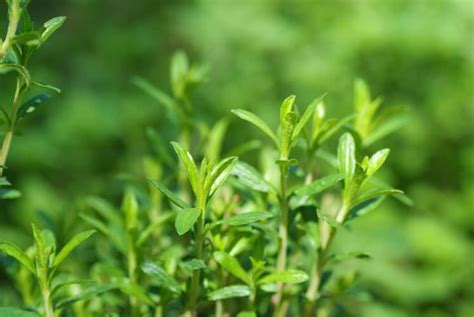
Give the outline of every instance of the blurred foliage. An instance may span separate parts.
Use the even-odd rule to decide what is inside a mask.
[[[9,180],[22,191],[23,198],[1,203],[0,238],[7,238],[25,246],[31,243],[27,228],[33,219],[51,225],[61,242],[78,223],[77,211],[85,195],[99,195],[119,202],[125,182],[146,183],[141,160],[151,151],[146,135],[147,127],[153,127],[166,140],[173,138],[166,113],[160,105],[130,82],[138,74],[166,92],[172,90],[168,83],[168,67],[173,51],[184,49],[193,60],[208,65],[207,82],[194,92],[193,102],[199,120],[212,124],[235,108],[247,108],[265,118],[270,118],[284,97],[294,92],[307,105],[313,96],[327,92],[328,113],[339,117],[352,107],[352,84],[355,77],[365,78],[375,95],[383,95],[385,105],[402,106],[408,108],[408,122],[386,142],[393,150],[384,176],[397,188],[403,188],[415,203],[411,209],[392,201],[353,226],[350,238],[338,237],[340,248],[367,250],[374,259],[361,265],[349,262],[347,270],[361,269],[360,285],[374,301],[357,302],[347,310],[361,316],[473,316],[474,312],[473,260],[474,216],[473,78],[474,73],[473,32],[474,11],[472,0],[399,1],[166,1],[148,0],[136,1],[32,1],[30,10],[37,21],[63,14],[69,18],[55,38],[56,45],[46,43],[31,69],[45,81],[61,87],[62,94],[52,99],[36,115],[26,119],[29,128],[17,136],[10,157]],[[225,145],[229,148],[253,136],[257,132],[232,118]],[[17,295],[2,284],[0,305],[18,300]],[[0,98],[3,102],[10,92],[1,82]],[[5,6],[1,3],[1,21],[5,21]],[[6,26],[0,25],[2,35]]]

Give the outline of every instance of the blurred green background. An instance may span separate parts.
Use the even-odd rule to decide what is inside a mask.
[[[389,146],[392,150],[385,177],[397,188],[404,189],[416,204],[411,208],[395,202],[385,203],[382,208],[356,222],[338,241],[350,249],[359,248],[371,254],[375,259],[361,264],[361,285],[375,300],[360,304],[361,316],[474,316],[474,182],[474,109],[473,105],[474,71],[474,2],[470,0],[298,1],[183,1],[147,0],[134,1],[92,0],[32,1],[30,11],[34,21],[44,21],[56,15],[66,15],[69,19],[36,56],[31,68],[32,78],[58,86],[64,91],[22,123],[20,133],[14,141],[7,175],[24,196],[20,199],[1,203],[0,238],[28,241],[28,224],[45,213],[67,224],[77,220],[75,213],[82,196],[94,194],[116,200],[122,192],[125,178],[143,182],[142,159],[150,150],[144,132],[149,125],[166,134],[166,118],[159,104],[130,83],[135,74],[144,77],[165,91],[169,91],[168,67],[172,53],[179,49],[186,50],[192,61],[209,66],[208,81],[195,91],[193,104],[200,119],[211,124],[237,107],[250,109],[276,124],[278,106],[283,98],[294,93],[302,106],[327,91],[326,102],[330,115],[341,116],[352,109],[353,81],[357,76],[367,81],[374,95],[384,96],[384,106],[401,105],[409,109],[407,124],[393,135],[376,144],[375,148]],[[226,143],[230,147],[258,134],[255,129],[242,129],[237,119],[232,120]],[[10,99],[9,91],[0,88],[1,104]],[[6,5],[1,4],[2,21],[6,21]],[[6,26],[4,22],[0,27],[3,35]]]

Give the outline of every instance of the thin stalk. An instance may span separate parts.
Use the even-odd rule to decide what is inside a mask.
[[[286,166],[280,166],[280,212],[279,235],[279,244],[277,260],[276,267],[276,271],[279,272],[285,271],[286,267],[287,258],[288,238],[288,213],[287,190],[287,170],[288,170]],[[282,300],[284,289],[284,284],[280,282],[277,286],[277,291],[273,299],[273,303],[275,307],[274,316],[279,316]]]
[[[39,274],[39,281],[42,298],[43,302],[43,306],[45,317],[55,317],[52,299],[49,282],[48,281],[48,269],[46,268],[41,268]]]
[[[19,76],[17,79],[15,93],[13,101],[12,112],[6,133],[3,140],[2,146],[0,150],[0,176],[2,176],[7,159],[10,149],[15,127],[18,109],[20,105],[21,99],[22,81]]]
[[[11,41],[15,34],[18,27],[19,22],[21,15],[20,1],[12,1],[12,5],[10,9],[9,16],[9,22],[6,35],[4,40],[0,48],[0,62],[2,62],[12,44]]]
[[[307,302],[305,306],[305,311],[304,316],[307,317],[316,316],[319,296],[318,292],[320,287],[321,280],[327,261],[328,254],[337,229],[325,222],[320,224],[320,237],[321,245],[318,253],[318,257],[311,271],[311,279],[306,294]],[[336,215],[336,219],[339,223],[343,222],[348,210],[347,204],[345,202]]]
[[[129,234],[128,242],[129,240],[128,247],[128,253],[127,257],[128,265],[128,273],[129,281],[133,284],[137,284],[137,256],[134,239],[132,237],[132,232],[127,233]],[[131,296],[130,298],[129,296],[130,314],[131,317],[139,317],[139,310],[137,298]]]
[[[188,316],[197,317],[197,301],[199,296],[200,286],[200,270],[193,270],[193,273],[191,283],[191,288],[189,297],[188,302],[188,310],[186,315]],[[204,232],[204,208],[201,216],[197,219],[196,229],[195,242],[196,250],[195,255],[197,260],[202,260],[203,256]]]

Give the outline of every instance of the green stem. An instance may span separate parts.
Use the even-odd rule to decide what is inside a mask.
[[[280,166],[280,212],[279,235],[279,244],[277,260],[276,267],[276,271],[279,272],[285,271],[286,267],[287,258],[288,238],[288,213],[287,190],[287,170],[288,170],[286,166]],[[277,286],[277,291],[273,299],[273,303],[275,307],[275,316],[278,316],[280,311],[284,289],[284,284],[280,282]]]
[[[188,301],[188,310],[186,315],[188,316],[197,317],[197,301],[199,296],[200,286],[200,270],[194,270],[192,276],[190,293]],[[204,233],[204,209],[200,209],[203,210],[201,216],[197,219],[195,241],[196,251],[195,253],[196,259],[201,260],[203,259],[203,255]]]
[[[128,253],[127,257],[128,263],[128,272],[129,280],[133,285],[137,284],[137,256],[136,252],[135,243],[132,232],[128,232]],[[130,314],[131,317],[135,317],[139,316],[139,310],[137,298],[131,296],[130,298],[129,296]]]
[[[337,231],[337,229],[324,222],[320,222],[320,241],[321,245],[318,253],[318,257],[311,271],[311,279],[306,294],[307,301],[304,314],[305,317],[317,316],[317,309],[319,296],[318,292],[320,287],[321,278],[324,271],[328,255],[332,242]],[[347,204],[345,202],[336,215],[336,219],[339,223],[343,223],[348,210]]]
[[[12,1],[12,5],[9,12],[9,22],[7,32],[4,40],[0,48],[0,62],[2,62],[12,44],[11,41],[15,34],[18,27],[19,22],[21,15],[20,0]]]
[[[6,163],[8,155],[10,150],[16,122],[18,109],[20,105],[22,93],[22,81],[18,76],[17,80],[15,93],[13,101],[12,113],[10,119],[5,136],[4,137],[0,151],[0,176],[2,176],[4,171],[4,167]]]
[[[48,270],[46,267],[39,270],[39,281],[43,304],[44,313],[45,317],[53,317],[55,316],[54,311],[49,282],[48,281]]]

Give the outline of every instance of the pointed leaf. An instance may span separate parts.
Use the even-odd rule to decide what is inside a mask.
[[[95,230],[88,230],[75,235],[62,249],[57,255],[54,260],[54,261],[53,265],[57,267],[58,266],[62,263],[67,256],[79,245],[84,241],[87,239],[97,231]]]
[[[29,72],[24,66],[16,64],[0,64],[0,74],[4,74],[9,72],[11,71],[15,71],[22,76],[25,82],[26,86],[29,86],[31,79],[30,73]]]
[[[319,111],[321,111],[320,106],[322,104],[322,100],[321,102],[323,96],[317,98],[308,106],[303,114],[299,120],[295,128],[293,133],[292,140],[295,141],[303,130],[308,121],[310,120],[312,115],[317,108],[317,106]]]
[[[264,178],[255,168],[248,164],[240,161],[236,163],[236,164],[232,171],[232,175],[236,177],[241,183],[252,189],[256,191],[263,192],[276,192],[275,188],[266,180]]]
[[[117,286],[111,285],[94,285],[82,290],[81,291],[78,295],[70,296],[57,302],[57,304],[55,304],[55,308],[60,308],[76,302],[89,299],[117,288]]]
[[[387,196],[399,194],[403,194],[403,191],[396,189],[384,189],[382,190],[376,190],[367,192],[360,195],[351,202],[351,208],[366,201],[383,196]]]
[[[321,192],[330,187],[331,187],[336,184],[344,178],[345,177],[341,174],[334,174],[319,179],[311,183],[312,184],[305,185],[295,190],[295,194],[299,196],[307,196],[314,195]]]
[[[260,279],[257,283],[260,284],[278,283],[297,284],[302,283],[308,280],[308,276],[305,272],[298,270],[288,270],[281,272],[277,272],[269,274]]]
[[[290,96],[284,99],[280,108],[280,126],[283,127],[287,119],[287,115],[293,111],[293,108],[296,97],[295,95],[290,95]]]
[[[190,208],[190,206],[176,195],[170,190],[162,183],[157,180],[149,180],[159,191],[169,199],[172,203],[181,208]]]
[[[274,217],[274,216],[271,212],[261,211],[255,211],[251,212],[246,212],[235,215],[220,221],[221,225],[222,224],[233,226],[237,226],[244,225],[267,219]]]
[[[345,188],[348,188],[354,176],[356,164],[355,153],[355,143],[352,135],[348,133],[344,133],[339,140],[338,149],[338,164],[339,170],[344,176]]]
[[[185,208],[181,210],[180,210],[176,218],[175,222],[175,226],[176,230],[179,235],[182,235],[190,230],[191,230],[201,214],[201,210],[197,208]]]
[[[214,259],[225,269],[238,278],[247,284],[249,283],[249,277],[247,273],[242,267],[236,258],[231,256],[225,252],[221,251],[217,251],[213,253],[213,255]]]
[[[198,174],[198,170],[192,156],[188,151],[183,148],[176,142],[171,142],[174,149],[180,160],[184,166],[190,183],[193,190],[196,195],[199,193]]]
[[[47,84],[35,81],[31,81],[31,84],[35,86],[48,89],[56,92],[57,93],[61,93],[61,90],[58,88],[54,86]]]
[[[44,28],[45,28],[41,35],[41,40],[43,44],[56,30],[60,28],[66,19],[67,18],[63,16],[59,16],[51,19],[44,23]]]
[[[231,286],[228,286],[217,290],[207,294],[209,300],[214,301],[226,299],[230,298],[243,297],[250,296],[252,292],[250,288],[248,286],[244,285],[235,285]]]
[[[138,204],[134,191],[129,187],[126,191],[124,195],[122,205],[122,209],[125,215],[125,222],[127,230],[132,230],[136,228],[137,227],[138,215]]]
[[[16,245],[13,243],[6,241],[0,240],[0,252],[1,252],[5,254],[14,258],[29,270],[31,273],[36,274],[36,272],[33,261],[29,258],[27,254]]]
[[[373,176],[380,168],[384,163],[390,151],[389,149],[383,149],[372,155],[373,156],[369,159],[366,173],[368,177]]]
[[[141,265],[141,268],[144,273],[154,278],[156,282],[172,291],[173,292],[177,293],[181,292],[181,289],[179,283],[159,265],[153,262],[147,261]]]
[[[230,175],[234,167],[237,162],[237,157],[230,157],[223,160],[217,165],[213,168],[209,177],[206,183],[208,182],[205,187],[208,188],[210,187],[209,196],[212,196],[224,183]]]
[[[30,99],[20,106],[17,112],[17,121],[21,120],[23,118],[28,114],[34,111],[43,103],[51,98],[50,94],[42,93]]]
[[[154,86],[148,81],[140,77],[135,77],[131,80],[137,87],[141,89],[160,104],[165,107],[168,112],[172,113],[180,111],[176,103],[170,96]]]
[[[12,307],[0,307],[0,317],[41,317],[38,313],[30,311],[20,309]]]
[[[270,128],[264,121],[254,114],[248,111],[240,109],[234,109],[230,111],[240,118],[253,124],[270,137],[276,146],[278,146],[278,141],[276,136]]]

